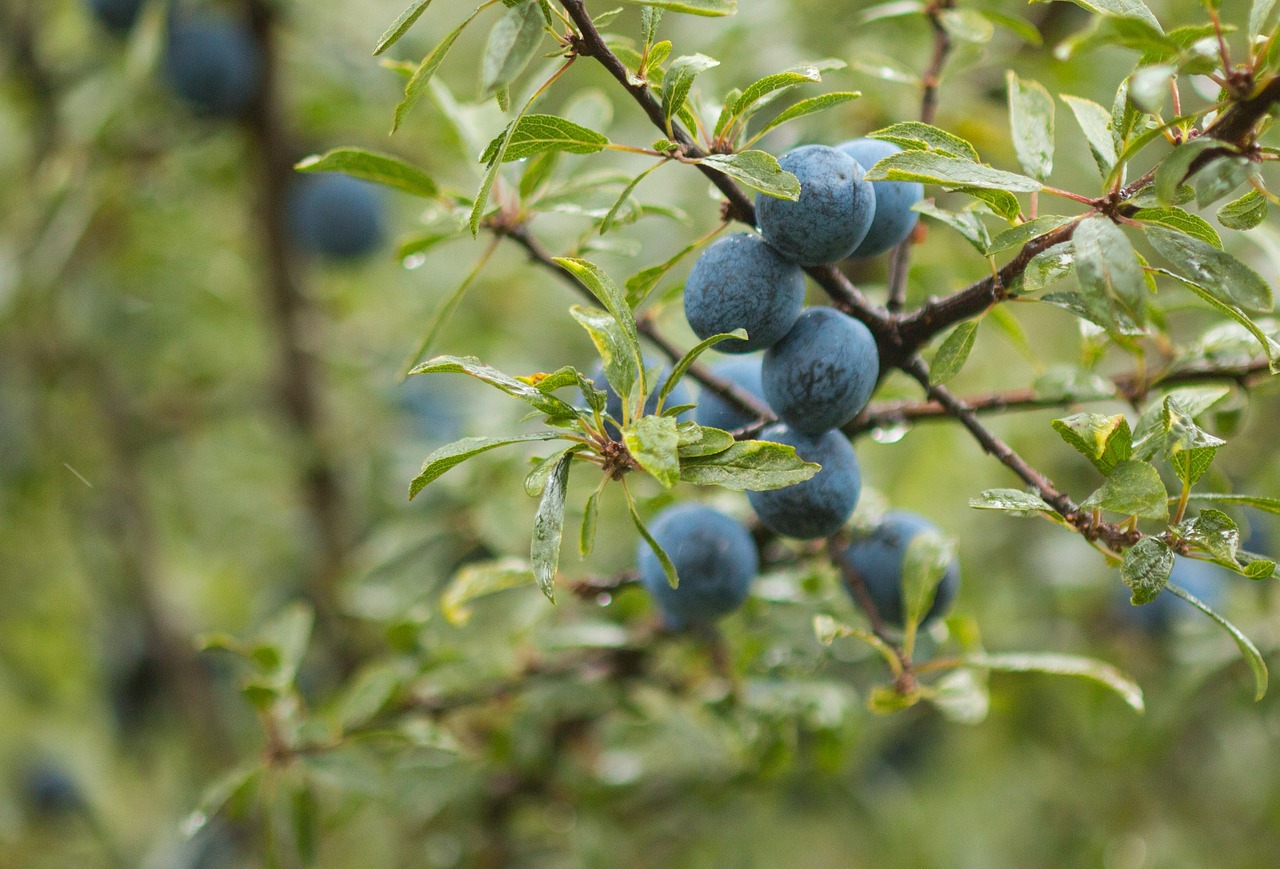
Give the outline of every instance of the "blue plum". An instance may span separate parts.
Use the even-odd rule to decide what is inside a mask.
[[[647,356],[643,360],[647,370],[658,370],[656,385],[652,386],[644,407],[645,416],[657,413],[658,396],[670,373],[670,367],[660,363],[656,358]],[[604,373],[602,365],[598,363],[593,370],[591,377],[597,388],[607,392],[606,412],[615,419],[622,422],[622,401],[609,383]],[[692,397],[683,379],[672,388],[664,404],[664,408],[692,404]],[[606,424],[607,432],[614,438],[621,436],[619,432],[612,424]],[[677,416],[682,420],[687,417],[687,412]]]
[[[756,545],[747,529],[731,517],[700,504],[680,504],[663,510],[649,526],[650,533],[672,561],[679,577],[679,587],[671,588],[657,556],[643,538],[637,546],[637,561],[642,584],[656,600],[667,625],[674,629],[707,624],[740,607],[748,596],[750,584],[756,575],[759,565]]]
[[[105,28],[113,32],[122,33],[132,28],[138,19],[144,0],[88,0],[88,5],[95,16]]]
[[[918,214],[911,207],[923,199],[924,191],[922,184],[915,182],[897,182],[879,181],[870,183],[875,193],[875,210],[871,225],[864,239],[850,255],[855,258],[868,258],[884,253],[908,238],[918,222]],[[902,150],[899,146],[889,142],[866,138],[860,138],[844,143],[837,148],[851,157],[866,171],[883,159]]]
[[[700,394],[697,407],[694,413],[694,421],[700,425],[731,431],[742,428],[754,422],[754,417],[704,388]],[[722,359],[710,366],[710,372],[740,388],[765,402],[762,379],[762,358],[758,355]]]
[[[375,184],[340,174],[322,174],[300,178],[290,195],[288,219],[292,236],[299,247],[335,260],[349,260],[368,255],[379,247],[384,237],[384,200]]]
[[[875,194],[869,182],[863,180],[863,169],[853,158],[834,148],[818,145],[809,145],[794,149],[783,156],[779,162],[783,169],[796,175],[802,185],[798,201],[789,201],[761,194],[756,199],[757,220],[765,240],[786,258],[805,266],[834,263],[850,255],[864,239],[871,225],[875,210]]]
[[[684,289],[684,309],[691,328],[702,339],[741,328],[746,329],[748,340],[730,339],[716,345],[718,351],[729,353],[745,353],[770,347],[787,333],[803,309],[804,274],[798,266],[785,260],[759,236],[743,233],[721,239],[706,249],[692,268]]]
[[[23,777],[23,793],[34,812],[44,815],[61,815],[70,813],[83,807],[83,796],[78,785],[67,771],[59,763],[41,757],[25,769]]]
[[[879,374],[879,356],[875,340],[864,324],[834,309],[818,307],[806,310],[786,336],[765,353],[762,369],[763,386],[766,398],[781,420],[799,432],[814,435],[842,426],[864,408],[873,393]]]
[[[861,479],[860,468],[853,447],[841,433],[832,430],[813,438],[782,424],[768,427],[760,434],[759,439],[793,446],[800,459],[821,464],[821,470],[807,481],[775,490],[748,493],[748,498],[753,508],[766,527],[778,534],[803,539],[813,539],[827,536],[839,530],[849,518],[856,506],[861,493]]]
[[[891,512],[883,517],[882,521],[869,535],[855,540],[847,547],[842,556],[847,565],[861,577],[880,617],[890,624],[901,627],[905,619],[902,594],[903,562],[909,545],[914,538],[925,532],[941,534],[935,525],[918,515],[906,512]],[[945,613],[950,607],[959,589],[960,571],[958,560],[952,560],[938,586],[934,600],[921,623],[926,623]]]
[[[164,66],[165,77],[175,92],[200,112],[220,117],[235,117],[244,113],[256,96],[260,85],[262,73],[262,58],[251,33],[243,26],[218,17],[176,20],[170,31]]]
[[[1131,591],[1122,585],[1117,596],[1117,606],[1122,608],[1125,617],[1144,630],[1154,633],[1161,633],[1169,630],[1175,622],[1196,617],[1199,611],[1172,592],[1162,591],[1154,600],[1139,606],[1131,605]],[[1213,609],[1219,609],[1225,602],[1226,582],[1232,574],[1226,569],[1210,563],[1177,557],[1168,581],[1184,589]]]

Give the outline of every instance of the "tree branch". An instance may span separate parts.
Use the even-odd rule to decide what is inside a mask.
[[[301,285],[300,268],[288,231],[287,204],[295,154],[280,104],[277,49],[274,34],[275,14],[270,0],[245,0],[249,23],[263,60],[259,91],[244,121],[259,162],[260,199],[257,209],[266,269],[263,290],[280,353],[278,376],[280,405],[299,441],[303,460],[302,491],[313,529],[313,540],[321,555],[308,591],[322,623],[331,630],[339,609],[337,587],[346,565],[353,539],[349,506],[325,436],[322,406],[323,383],[320,364],[308,348],[306,322],[312,308]]]

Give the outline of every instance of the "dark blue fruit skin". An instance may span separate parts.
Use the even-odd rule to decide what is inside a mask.
[[[668,627],[679,630],[689,626],[707,624],[740,607],[747,597],[759,565],[755,541],[741,523],[713,509],[697,504],[681,504],[666,509],[649,524],[650,533],[672,561],[679,577],[679,587],[672,589],[657,557],[643,538],[637,546],[637,561],[642,584],[657,601]]]
[[[716,345],[718,351],[726,353],[745,353],[770,347],[787,333],[803,309],[804,274],[798,266],[785,260],[758,236],[744,233],[721,239],[706,249],[692,268],[684,290],[684,305],[687,321],[700,339],[742,328],[747,330],[748,340],[728,339]]]
[[[814,438],[795,431],[785,425],[777,425],[764,429],[758,439],[793,446],[801,459],[823,466],[815,476],[804,482],[776,490],[747,493],[751,505],[766,527],[778,534],[801,539],[814,539],[831,535],[840,529],[849,518],[857,504],[861,491],[861,474],[855,452],[847,439],[839,432],[829,431]]]
[[[82,796],[76,783],[62,767],[48,760],[39,760],[25,770],[23,786],[24,794],[32,809],[38,814],[49,815],[67,814],[82,807]]]
[[[144,0],[88,0],[88,5],[95,16],[107,29],[117,33],[123,33],[132,28],[138,19]]]
[[[755,421],[754,417],[703,388],[700,394],[697,407],[694,412],[694,420],[698,425],[731,431],[745,427]],[[762,380],[762,357],[757,355],[725,359],[710,365],[710,371],[717,376],[739,387],[764,402],[765,398]]]
[[[607,392],[606,412],[621,423],[622,419],[622,401],[607,380],[601,364],[597,364],[593,370],[591,378],[597,388]],[[658,375],[657,384],[653,386],[644,406],[645,415],[651,415],[657,412],[658,395],[670,374],[670,367],[663,364]],[[688,389],[683,379],[672,388],[664,403],[664,408],[691,404],[692,400]],[[659,361],[652,357],[645,357],[644,364],[650,370],[658,368]],[[620,433],[612,424],[606,424],[607,432],[615,439],[620,437]],[[687,412],[678,415],[678,419],[683,420],[687,418]]]
[[[220,117],[236,117],[243,113],[255,97],[261,80],[261,57],[251,34],[246,28],[218,18],[176,21],[171,29],[164,65],[164,75],[176,93],[191,104],[198,111]]]
[[[765,397],[782,421],[798,431],[813,435],[842,426],[864,408],[873,393],[879,374],[879,354],[874,338],[862,323],[834,309],[819,307],[806,310],[786,336],[765,353],[762,369]]]
[[[923,199],[923,185],[916,182],[881,182],[870,182],[875,194],[875,208],[873,220],[866,236],[850,256],[854,258],[866,258],[879,255],[895,247],[909,236],[917,224],[919,215],[910,208]],[[837,148],[851,157],[866,171],[882,159],[902,151],[896,144],[873,139],[861,138],[844,143]]]
[[[904,621],[902,593],[902,575],[903,561],[910,542],[918,535],[926,531],[941,534],[935,525],[918,515],[905,512],[892,512],[885,515],[881,523],[869,536],[853,541],[842,555],[847,564],[861,576],[881,618],[889,624],[901,627]],[[927,623],[945,613],[950,607],[959,589],[960,579],[959,563],[953,559],[939,584],[932,604],[921,624]]]
[[[869,182],[862,181],[863,170],[854,159],[833,147],[810,145],[794,149],[783,156],[779,162],[783,169],[796,175],[801,185],[800,198],[793,202],[761,194],[756,199],[757,220],[765,240],[786,258],[805,266],[834,263],[848,256],[859,246],[870,228],[875,209],[875,194]]]
[[[1196,617],[1200,612],[1173,592],[1163,591],[1151,602],[1138,606],[1131,605],[1131,591],[1122,585],[1117,602],[1126,619],[1144,630],[1154,634],[1167,632],[1176,621]],[[1225,601],[1226,582],[1231,575],[1226,569],[1209,563],[1177,557],[1168,581],[1184,589],[1213,609],[1218,610]]]
[[[336,260],[349,260],[368,255],[380,246],[384,238],[384,201],[377,187],[371,183],[340,174],[323,174],[300,178],[290,196],[289,209],[290,231],[299,247]]]

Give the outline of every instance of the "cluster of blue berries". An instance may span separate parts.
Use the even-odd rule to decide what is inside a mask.
[[[854,450],[840,429],[867,405],[879,377],[879,350],[866,325],[830,307],[804,307],[804,267],[834,264],[848,257],[865,258],[882,254],[905,240],[916,226],[917,214],[911,207],[924,196],[921,184],[864,181],[865,169],[900,149],[891,143],[861,138],[835,148],[817,145],[798,147],[780,158],[780,165],[799,179],[802,191],[796,202],[760,195],[756,204],[760,235],[744,233],[718,240],[701,255],[691,271],[683,293],[686,318],[699,338],[745,328],[748,338],[723,341],[716,349],[734,355],[712,366],[713,373],[767,403],[780,420],[760,433],[760,439],[790,445],[802,459],[822,465],[820,472],[807,481],[777,490],[747,493],[760,522],[775,534],[802,539],[827,537],[844,527],[861,494],[861,473]],[[665,510],[653,523],[654,538],[669,554],[682,579],[679,588],[671,589],[652,550],[642,541],[638,551],[641,578],[672,627],[710,621],[737,607],[745,598],[757,566],[756,548],[745,527],[706,506],[682,505]],[[930,526],[918,517],[892,513],[871,536],[853,542],[844,556],[861,576],[886,621],[900,625],[902,561],[911,538]],[[715,395],[703,394],[694,414],[698,424],[732,431],[752,425],[753,417]],[[958,565],[952,566],[938,591],[931,616],[948,608],[959,581]]]

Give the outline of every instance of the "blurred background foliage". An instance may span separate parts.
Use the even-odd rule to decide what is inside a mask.
[[[1038,676],[993,676],[990,717],[973,727],[948,722],[929,706],[882,718],[864,709],[880,665],[850,640],[825,649],[812,635],[814,613],[859,619],[827,570],[783,566],[760,578],[748,607],[725,621],[721,640],[654,637],[652,606],[638,589],[574,596],[568,585],[633,569],[635,535],[620,499],[604,503],[596,552],[584,564],[566,554],[559,603],[552,608],[530,584],[467,602],[468,620],[441,601],[460,567],[499,557],[525,558],[535,502],[520,493],[529,454],[501,452],[453,471],[410,506],[404,492],[425,453],[458,436],[518,430],[520,409],[468,381],[398,376],[436,306],[470,271],[486,243],[460,239],[401,260],[394,243],[452,224],[439,205],[388,194],[386,224],[398,239],[358,263],[294,258],[304,307],[290,328],[311,360],[319,408],[309,429],[289,414],[263,229],[262,143],[242,123],[197,116],[157,76],[166,16],[154,2],[128,35],[106,32],[78,0],[3,0],[0,102],[0,818],[0,867],[465,866],[1280,866],[1280,691],[1255,704],[1233,643],[1203,618],[1173,618],[1155,630],[1128,613],[1119,578],[1083,542],[1059,528],[967,509],[969,496],[1013,480],[954,424],[875,432],[856,444],[872,497],[927,515],[957,539],[965,577],[958,610],[981,626],[987,648],[1077,652],[1115,662],[1145,686],[1149,712],[1139,717],[1097,685]],[[338,145],[361,145],[411,157],[443,184],[469,194],[478,182],[475,150],[441,108],[442,98],[488,140],[503,124],[495,105],[474,105],[485,26],[466,32],[440,73],[441,88],[390,141],[386,134],[403,82],[368,52],[405,0],[276,2],[279,92],[293,160]],[[677,54],[703,52],[723,62],[698,80],[705,101],[784,66],[826,56],[848,61],[819,87],[865,95],[763,140],[774,154],[804,140],[834,143],[916,115],[917,85],[893,80],[925,67],[932,35],[918,15],[864,23],[862,2],[744,0],[736,19],[665,18]],[[590,343],[564,311],[575,299],[512,246],[500,246],[436,345],[518,373],[592,364]],[[245,778],[217,820],[192,817],[210,782],[273,751],[263,719],[238,691],[248,667],[224,651],[195,652],[197,637],[294,630],[297,600],[329,605],[301,663],[289,722],[372,721],[385,703],[412,710]],[[999,29],[986,44],[959,46],[943,84],[938,124],[970,139],[994,166],[1016,166],[1007,130],[1004,70],[1108,105],[1133,56],[1110,48],[1068,61]],[[684,220],[648,215],[591,244],[590,255],[618,279],[666,257],[715,225],[718,201],[693,171],[672,166],[646,180],[639,200],[681,209]],[[1012,305],[1034,354],[988,328],[954,387],[961,394],[1024,386],[1083,359],[1077,322],[1054,308]],[[1214,421],[1225,437],[1215,484],[1256,493],[1280,493],[1277,391],[1265,384]],[[547,105],[623,142],[647,146],[653,131],[597,67],[578,63]],[[1051,409],[994,418],[994,430],[1068,491],[1081,496],[1097,484],[1092,469],[1050,433]],[[958,236],[931,222],[911,275],[911,299],[948,293],[987,269]],[[1222,574],[1222,606],[1273,662],[1280,636],[1273,588]],[[568,250],[594,229],[582,209],[608,207],[618,187],[575,194],[533,223],[550,251]],[[1071,4],[978,3],[1033,23],[1050,47],[1087,24],[1088,14]],[[1060,109],[1057,186],[1091,193],[1097,181],[1083,138]],[[441,2],[390,54],[417,61],[468,11],[467,3]],[[338,542],[323,540],[307,475],[321,459],[334,473]],[[1280,240],[1272,223],[1232,248],[1274,282]],[[599,171],[638,172],[634,156],[608,154],[562,161],[556,185]],[[1173,333],[1192,341],[1212,320],[1189,306],[1170,315]],[[1256,549],[1280,556],[1280,528],[1250,514]],[[1200,18],[1194,3],[1152,2],[1166,25]],[[886,279],[878,261],[851,274],[874,298]],[[685,347],[694,343],[676,306],[660,322]],[[878,397],[916,397],[912,384],[890,377]],[[718,492],[716,505],[746,518],[745,498]],[[610,29],[634,34],[639,17],[628,7]],[[363,685],[375,706],[362,717],[350,686]],[[1129,361],[1107,355],[1094,372],[1127,371]],[[1224,19],[1239,20],[1248,5],[1225,0]]]

